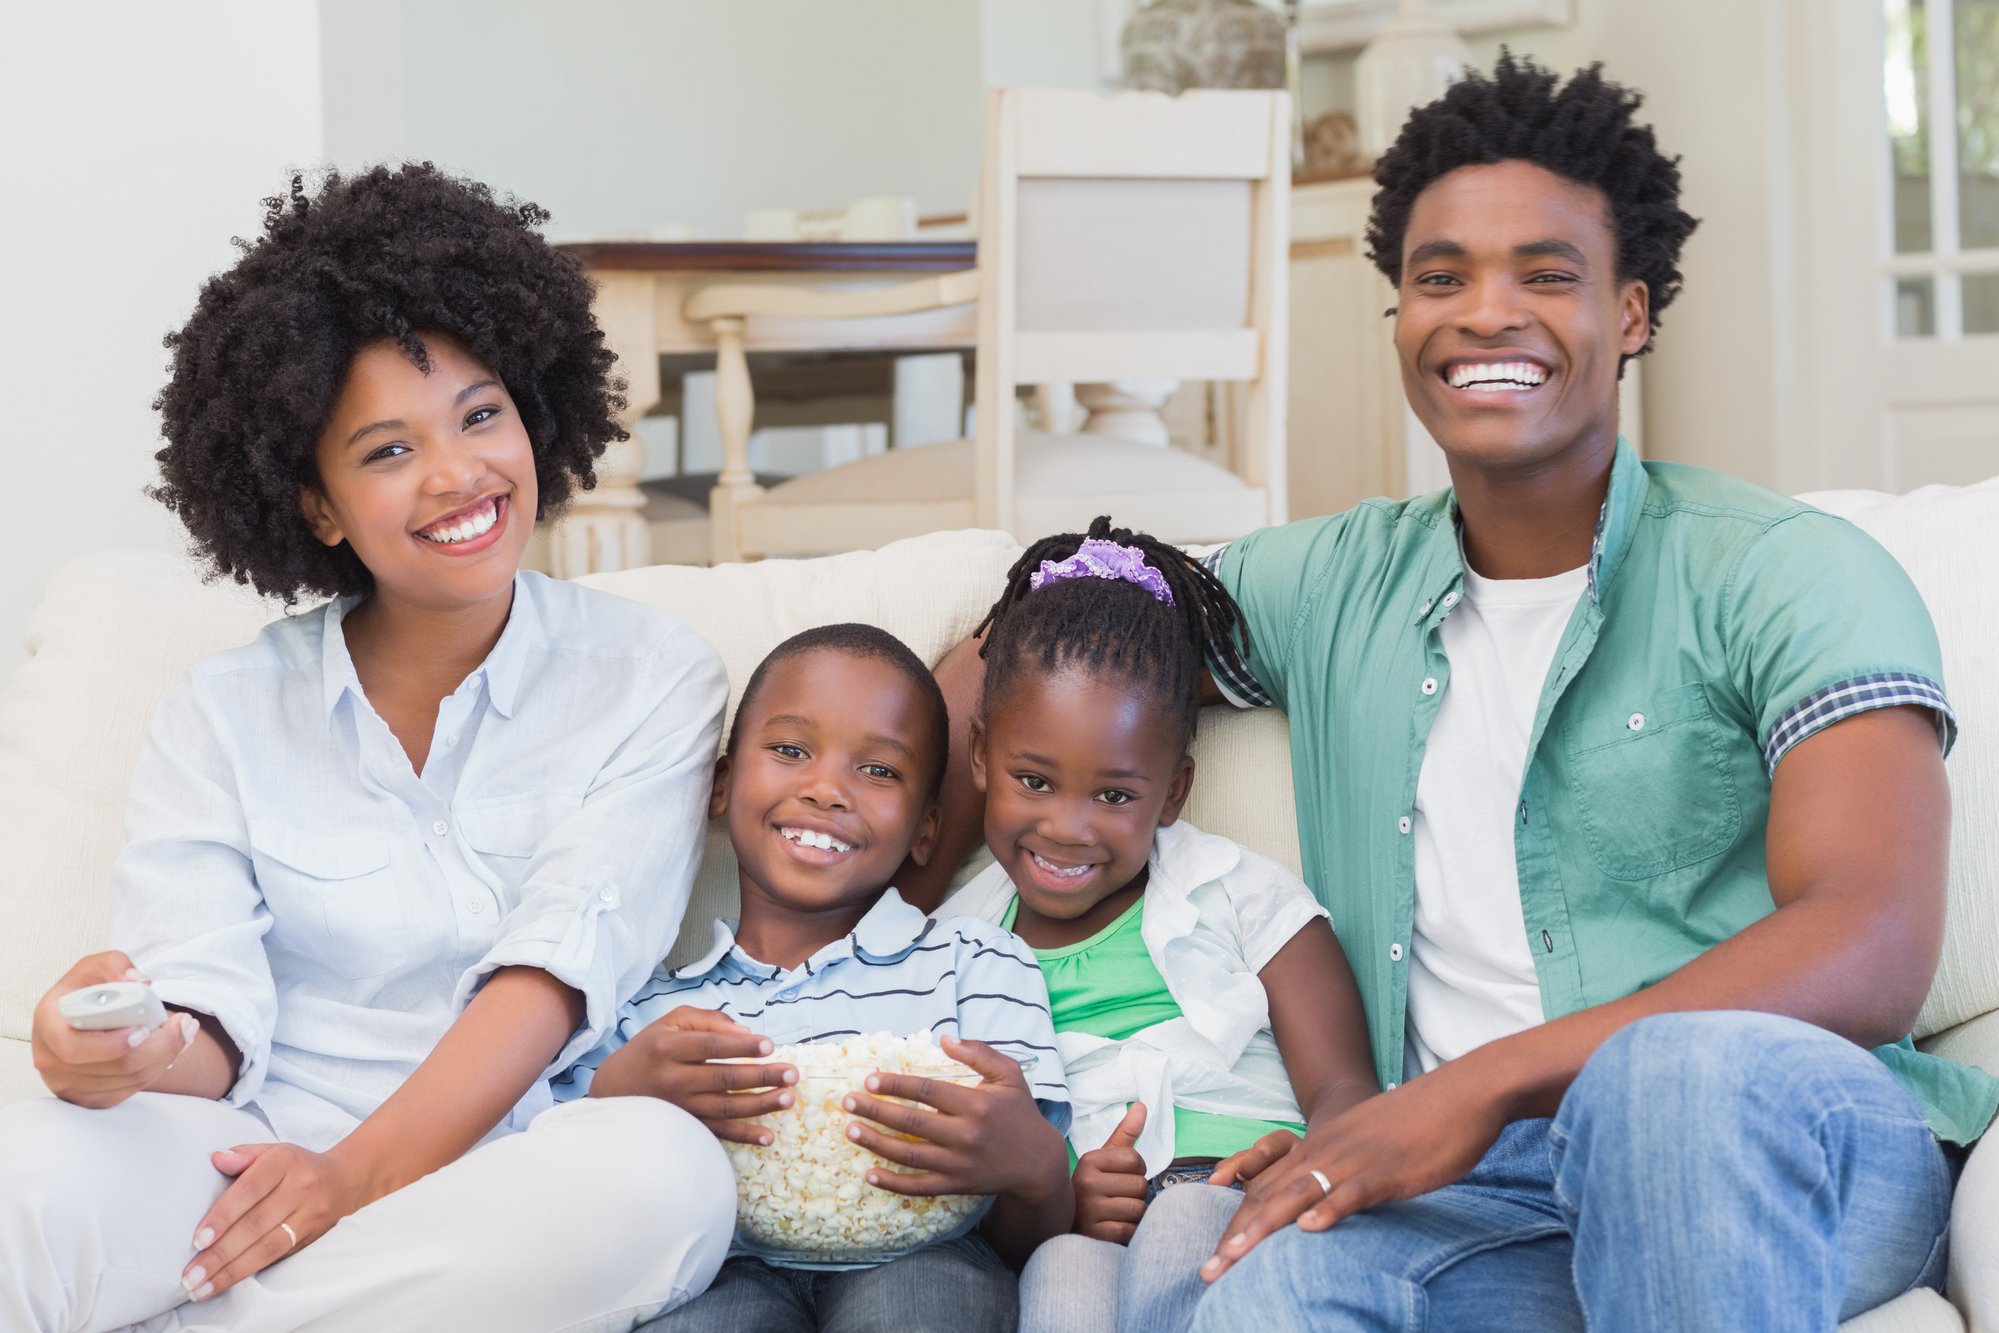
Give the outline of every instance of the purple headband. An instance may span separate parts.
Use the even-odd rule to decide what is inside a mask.
[[[1127,582],[1144,590],[1169,607],[1174,606],[1174,598],[1162,573],[1146,562],[1143,553],[1137,549],[1106,540],[1090,538],[1084,540],[1075,554],[1061,561],[1043,561],[1038,571],[1030,576],[1030,588],[1035,591],[1053,583],[1080,578],[1103,578]]]

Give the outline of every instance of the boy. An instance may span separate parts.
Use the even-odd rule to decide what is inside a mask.
[[[662,1331],[871,1327],[885,1311],[903,1309],[940,1328],[1011,1330],[1017,1301],[1012,1273],[1043,1239],[1069,1230],[1072,1210],[1064,1135],[1068,1109],[1043,983],[1030,951],[1006,931],[966,917],[936,922],[907,904],[887,882],[906,858],[926,860],[933,845],[948,736],[945,703],[926,667],[891,634],[851,623],[812,630],[781,643],[752,674],[716,775],[710,816],[724,817],[739,864],[741,920],[717,923],[713,948],[690,966],[659,971],[627,1006],[611,1036],[556,1086],[557,1097],[653,1095],[689,1111],[725,1141],[763,1145],[769,1134],[746,1120],[791,1105],[794,1067],[714,1062],[769,1054],[776,1045],[881,1031],[938,1033],[947,1052],[984,1076],[969,1089],[883,1073],[874,1091],[924,1104],[910,1107],[858,1094],[849,1102],[855,1141],[917,1174],[878,1173],[877,1187],[913,1194],[994,1194],[980,1231],[872,1267],[831,1270],[782,1267],[739,1252],[704,1294],[648,1327]],[[1031,1079],[1009,1055],[1035,1058]]]

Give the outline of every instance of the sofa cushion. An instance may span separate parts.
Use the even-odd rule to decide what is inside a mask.
[[[34,1001],[77,956],[109,946],[109,871],[119,848],[126,786],[150,714],[159,697],[196,658],[247,641],[283,608],[233,586],[203,584],[186,563],[163,554],[120,552],[85,556],[64,566],[52,579],[29,629],[29,657],[0,694],[0,833],[9,849],[9,872],[0,878],[0,920],[8,924],[0,970],[0,1036],[25,1038]],[[880,549],[818,559],[701,569],[670,565],[589,577],[586,583],[668,609],[689,622],[721,651],[737,692],[768,648],[801,629],[854,619],[883,625],[933,664],[982,619],[1018,549],[1001,533],[963,532],[929,535]],[[1195,752],[1200,771],[1188,817],[1297,867],[1288,756],[1281,717],[1236,717],[1218,708],[1204,720]],[[712,830],[677,960],[706,945],[708,919],[734,911],[735,865],[718,827]]]
[[[1926,601],[1942,642],[1946,688],[1958,716],[1960,736],[1947,765],[1953,799],[1949,916],[1940,968],[1920,1018],[1916,1036],[1925,1037],[1999,1007],[1999,538],[1999,478],[1966,488],[1927,487],[1899,496],[1849,490],[1800,497],[1850,520],[1881,542],[1904,566]]]

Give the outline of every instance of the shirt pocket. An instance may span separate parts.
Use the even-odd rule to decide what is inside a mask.
[[[1704,685],[1696,682],[1634,698],[1630,710],[1607,714],[1600,708],[1569,723],[1565,732],[1568,783],[1583,835],[1597,866],[1612,879],[1641,881],[1717,856],[1734,843],[1742,821],[1739,796],[1727,760],[1724,724],[1710,708]]]
[[[508,911],[518,903],[518,892],[535,857],[547,848],[551,833],[581,807],[580,793],[564,790],[519,794],[457,803],[453,811],[463,838],[501,885]]]
[[[360,980],[384,976],[401,968],[409,957],[409,932],[386,836],[367,830],[328,832],[266,822],[253,830],[252,860],[257,880],[273,918],[272,942],[347,979]]]

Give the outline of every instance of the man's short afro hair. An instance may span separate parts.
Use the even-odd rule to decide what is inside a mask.
[[[1491,77],[1472,71],[1438,100],[1414,111],[1396,141],[1379,159],[1373,176],[1378,185],[1366,234],[1372,261],[1393,285],[1400,286],[1403,239],[1417,197],[1439,178],[1460,167],[1514,160],[1528,162],[1575,183],[1597,189],[1605,196],[1617,245],[1619,280],[1641,279],[1648,288],[1652,332],[1681,288],[1678,253],[1698,222],[1679,207],[1679,162],[1658,152],[1652,127],[1631,122],[1642,96],[1603,78],[1599,64],[1577,72],[1563,87],[1549,70],[1503,49]]]
[[[393,339],[419,368],[430,370],[422,335],[448,334],[499,377],[513,399],[531,441],[543,518],[595,483],[594,463],[609,442],[627,437],[618,419],[625,400],[591,309],[592,285],[578,262],[553,250],[536,231],[549,215],[533,204],[496,198],[487,187],[423,164],[375,168],[350,178],[327,172],[314,190],[295,175],[287,196],[268,199],[262,237],[238,242],[243,258],[205,284],[187,326],[164,339],[173,356],[170,378],[155,401],[167,446],[156,455],[162,479],[149,493],[178,515],[213,572],[290,602],[305,594],[365,594],[373,580],[347,543],[329,549],[312,536],[300,511],[298,486],[318,486],[314,447],[356,352],[380,339]]]

